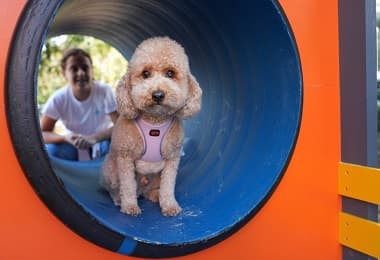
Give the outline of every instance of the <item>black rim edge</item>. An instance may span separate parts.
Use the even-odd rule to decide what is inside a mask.
[[[62,1],[52,1],[35,0],[27,2],[17,24],[7,61],[5,96],[6,112],[8,128],[16,155],[25,175],[39,197],[52,212],[68,227],[87,240],[113,251],[117,251],[124,239],[122,235],[107,228],[86,212],[72,199],[65,189],[62,183],[54,173],[43,146],[37,115],[35,92],[37,64],[41,47],[51,20],[50,16],[54,16]]]

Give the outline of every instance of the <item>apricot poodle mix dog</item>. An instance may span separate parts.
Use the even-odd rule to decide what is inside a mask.
[[[120,81],[117,90],[117,103],[120,116],[114,127],[110,151],[105,160],[101,176],[101,183],[109,192],[115,205],[121,205],[121,212],[131,215],[139,215],[141,211],[138,205],[137,198],[141,195],[150,200],[159,203],[163,216],[174,216],[181,212],[181,208],[176,201],[174,193],[177,172],[184,135],[182,119],[187,119],[200,111],[202,91],[194,76],[190,72],[188,58],[182,46],[167,37],[156,37],[145,40],[138,46],[129,63],[128,71]]]

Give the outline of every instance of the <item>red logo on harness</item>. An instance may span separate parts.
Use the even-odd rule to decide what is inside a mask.
[[[160,130],[156,129],[152,129],[151,131],[150,129],[149,135],[155,137],[160,136]]]

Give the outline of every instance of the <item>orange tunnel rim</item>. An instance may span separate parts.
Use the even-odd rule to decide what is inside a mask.
[[[302,79],[296,47],[289,26],[283,18],[278,5],[273,1],[266,2],[273,4],[277,15],[281,15],[281,22],[285,24],[286,40],[290,40],[291,55],[295,58],[296,75],[297,89],[291,91],[296,96],[295,113],[290,117],[292,124],[287,133],[291,135],[289,145],[283,152],[287,154],[281,156],[282,165],[273,167],[278,167],[279,171],[275,173],[274,179],[270,181],[270,185],[262,196],[249,212],[238,220],[233,228],[229,227],[217,236],[206,239],[197,243],[189,243],[162,245],[148,245],[139,243],[114,230],[109,228],[98,220],[80,205],[64,187],[61,179],[57,177],[52,168],[51,162],[46,155],[43,147],[36,111],[35,98],[33,94],[35,90],[33,83],[39,54],[43,40],[51,23],[51,16],[56,13],[62,1],[46,1],[42,8],[36,10],[33,6],[33,2],[28,2],[15,34],[9,60],[6,95],[6,104],[9,128],[13,144],[20,162],[25,174],[39,196],[53,213],[75,232],[94,243],[108,249],[135,256],[159,256],[163,257],[184,255],[211,246],[223,240],[246,224],[259,210],[274,191],[279,182],[291,156],[298,134],[302,100]],[[33,35],[33,39],[40,39],[37,44],[29,38]],[[19,73],[20,68],[27,70],[24,74]],[[290,138],[285,134],[284,139]],[[25,82],[29,86],[25,88]],[[66,208],[60,206],[64,204]]]

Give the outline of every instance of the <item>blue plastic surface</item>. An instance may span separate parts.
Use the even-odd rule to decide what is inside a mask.
[[[144,200],[138,201],[143,211],[140,217],[132,217],[120,213],[118,208],[113,205],[107,193],[98,187],[98,177],[101,161],[89,163],[69,163],[58,160],[52,160],[53,167],[74,199],[87,211],[106,226],[126,236],[125,251],[132,250],[133,244],[130,240],[154,244],[172,245],[204,241],[222,234],[250,216],[266,201],[280,179],[291,155],[296,141],[301,114],[302,98],[302,78],[298,54],[292,34],[285,17],[275,1],[266,0],[245,1],[120,1],[102,2],[108,5],[104,10],[99,7],[95,20],[70,16],[70,6],[76,2],[70,0],[51,28],[51,35],[62,33],[77,33],[93,35],[114,45],[128,58],[141,40],[154,35],[168,35],[183,44],[189,56],[191,69],[203,89],[203,104],[201,113],[185,123],[187,142],[179,170],[175,195],[184,211],[178,217],[162,217],[158,205]],[[103,30],[112,23],[114,30]],[[101,1],[92,1],[93,5],[101,5]]]

